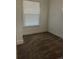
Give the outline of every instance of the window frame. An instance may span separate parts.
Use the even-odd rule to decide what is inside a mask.
[[[41,3],[39,1],[40,5],[40,9],[39,20],[39,25],[35,25],[29,26],[24,26],[24,10],[23,5],[23,1],[27,1],[25,0],[23,0],[22,3],[22,15],[23,23],[23,27],[29,28],[32,27],[30,28],[35,27],[40,27],[40,25],[41,19],[40,21],[41,15],[40,17],[41,11]],[[34,2],[39,2],[37,1],[31,1]]]

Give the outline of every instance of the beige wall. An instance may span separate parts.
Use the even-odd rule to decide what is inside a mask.
[[[49,33],[50,32],[61,37],[63,37],[63,13],[62,9],[63,5],[63,0],[50,0],[49,5],[49,17],[48,22],[49,26],[48,24],[49,29]]]
[[[27,28],[28,27],[23,27],[23,33],[24,35],[31,34],[35,33],[44,32],[48,30],[48,26],[47,19],[48,21],[47,17],[48,19],[48,0],[37,0],[40,1],[41,8],[40,6],[41,10],[40,17],[40,26],[35,27],[31,27]],[[32,0],[34,1],[36,0]]]
[[[22,7],[21,3],[22,5],[22,0],[16,0],[16,40],[17,44],[19,44],[23,43],[23,37],[22,39],[23,34],[22,21]]]

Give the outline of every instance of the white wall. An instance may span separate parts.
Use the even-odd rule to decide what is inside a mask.
[[[32,0],[35,1],[40,1],[41,8],[40,6],[41,10],[40,17],[40,26],[35,27],[31,27],[27,28],[28,27],[23,27],[23,33],[24,35],[31,34],[35,33],[44,32],[48,30],[48,22],[47,24],[48,20],[47,22],[48,18],[47,20],[48,16],[48,0]]]
[[[49,30],[48,31],[52,33],[61,37],[63,37],[63,13],[62,9],[63,5],[63,0],[50,0],[49,3],[49,15],[48,24]]]
[[[22,0],[16,0],[16,40],[17,44],[22,44],[23,42],[23,37],[22,39],[23,34],[22,21]]]

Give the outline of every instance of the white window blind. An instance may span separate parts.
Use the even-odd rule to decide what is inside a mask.
[[[23,15],[24,13],[23,17],[24,21],[24,26],[38,26],[39,24],[40,11],[40,2],[27,1],[23,1]]]

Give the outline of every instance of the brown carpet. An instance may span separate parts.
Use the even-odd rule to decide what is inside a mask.
[[[17,46],[17,59],[58,59],[58,58],[63,56],[63,40],[60,38],[50,33],[46,32],[42,33],[41,33],[29,35],[25,35],[23,36],[24,40],[24,44],[20,45]]]

